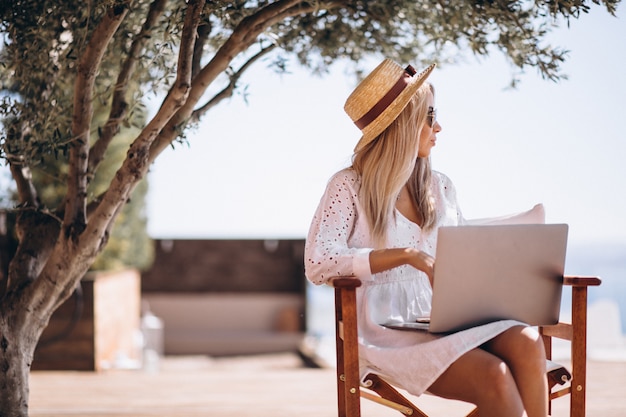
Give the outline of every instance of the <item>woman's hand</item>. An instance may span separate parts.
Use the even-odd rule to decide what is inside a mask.
[[[392,248],[390,249],[383,249],[375,250],[370,253],[370,269],[372,274],[378,273],[384,271],[403,265],[409,265],[427,274],[427,275],[432,286],[433,283],[435,259],[430,255],[414,248]]]
[[[408,264],[419,270],[420,270],[426,273],[432,286],[434,282],[434,272],[435,258],[425,252],[410,248],[406,250],[409,252],[409,260]]]

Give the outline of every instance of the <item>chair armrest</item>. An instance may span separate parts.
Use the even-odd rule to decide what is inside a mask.
[[[353,277],[335,277],[328,280],[328,285],[335,288],[343,289],[347,289],[356,288],[361,286],[361,280],[357,278]]]
[[[575,287],[599,286],[601,284],[601,280],[599,277],[589,276],[564,276],[563,285]]]
[[[591,286],[598,286],[602,283],[600,277],[586,276],[564,276],[563,285],[580,287]],[[328,284],[329,285],[336,288],[355,288],[361,286],[361,280],[354,277],[337,277],[329,279]]]

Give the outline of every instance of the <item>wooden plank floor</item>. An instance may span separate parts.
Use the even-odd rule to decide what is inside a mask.
[[[70,416],[91,417],[183,417],[209,416],[214,417],[280,417],[284,416],[325,417],[336,416],[335,400],[334,369],[304,369],[297,354],[282,354],[216,359],[205,357],[169,357],[162,360],[159,372],[150,373],[139,370],[114,370],[97,373],[83,372],[33,371],[31,377],[30,416],[35,417],[66,417]],[[607,362],[593,361],[588,365],[588,417],[626,417],[626,362]],[[461,416],[468,408],[467,404],[424,396],[415,401],[435,417]],[[398,412],[364,400],[363,417],[401,416]],[[567,416],[568,397],[555,400],[553,417]]]

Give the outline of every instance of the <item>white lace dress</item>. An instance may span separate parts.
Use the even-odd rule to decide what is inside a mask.
[[[359,181],[353,169],[344,169],[331,178],[312,221],[305,249],[305,269],[307,278],[316,285],[324,284],[331,278],[339,276],[355,276],[364,283],[357,291],[359,350],[361,374],[376,372],[391,382],[415,395],[420,395],[457,359],[466,352],[479,346],[509,328],[520,323],[515,321],[500,321],[444,336],[421,331],[405,331],[389,329],[379,325],[392,319],[414,321],[417,317],[430,315],[432,290],[426,274],[409,266],[404,266],[373,275],[370,271],[369,254],[372,249],[369,227],[364,217],[358,199]],[[445,175],[433,171],[432,188],[439,220],[434,232],[424,233],[418,225],[408,220],[397,211],[389,226],[389,247],[414,247],[435,256],[437,228],[441,226],[458,225],[464,222],[457,204],[454,186]]]

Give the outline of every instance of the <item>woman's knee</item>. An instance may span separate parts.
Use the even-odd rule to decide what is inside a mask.
[[[534,365],[541,371],[545,372],[546,362],[546,356],[545,347],[541,336],[534,328],[528,327],[523,328],[519,337],[519,343],[517,351],[517,357],[522,358],[522,362]]]
[[[487,350],[504,359],[509,365],[514,367],[515,364],[522,363],[526,365],[533,365],[541,368],[545,368],[545,362],[546,358],[543,340],[539,333],[533,328],[530,327],[516,326],[503,333],[487,345]]]

